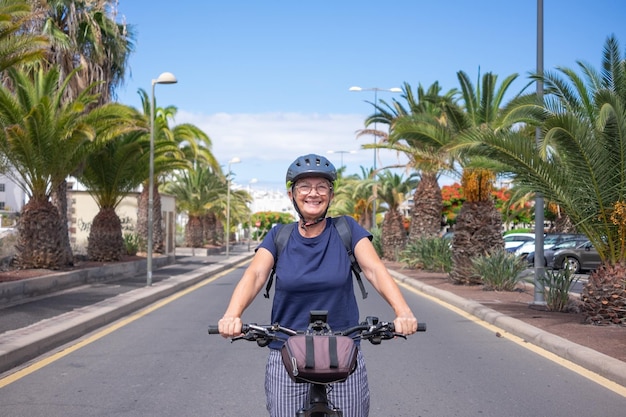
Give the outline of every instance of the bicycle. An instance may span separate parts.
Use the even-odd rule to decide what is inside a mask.
[[[406,339],[405,335],[396,333],[393,322],[380,322],[377,317],[369,316],[360,324],[342,331],[334,332],[327,323],[327,311],[310,311],[310,324],[306,331],[298,331],[284,327],[277,323],[272,325],[242,324],[242,335],[231,338],[231,342],[239,340],[255,341],[259,347],[266,347],[271,341],[276,340],[286,341],[287,337],[303,334],[347,336],[355,340],[367,340],[374,345],[378,345],[384,340],[388,340],[400,337]],[[329,403],[327,388],[331,383],[311,383],[309,393],[309,403],[296,412],[296,417],[343,417],[343,412]],[[219,334],[218,325],[209,325],[208,334]],[[426,331],[426,323],[418,323],[417,332]]]

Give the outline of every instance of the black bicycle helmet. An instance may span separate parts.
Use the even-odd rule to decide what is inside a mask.
[[[333,164],[326,158],[322,156],[314,154],[310,154],[308,155],[300,156],[290,165],[287,171],[286,178],[287,187],[290,188],[299,179],[307,177],[322,177],[328,179],[333,185],[337,178],[337,172]]]

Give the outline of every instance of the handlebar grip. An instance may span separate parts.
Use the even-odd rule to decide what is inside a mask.
[[[425,332],[427,328],[427,327],[426,323],[420,322],[418,322],[417,325],[417,332]],[[390,331],[394,332],[395,331],[395,327],[393,323],[391,321],[388,325]]]
[[[214,334],[218,335],[220,334],[218,325],[209,325],[208,328],[208,334]],[[242,333],[247,333],[249,330],[249,325],[247,324],[242,324]]]

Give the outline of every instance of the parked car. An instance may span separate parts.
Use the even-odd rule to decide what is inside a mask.
[[[534,242],[535,237],[534,233],[529,233],[516,232],[512,233],[508,233],[503,236],[505,244],[505,250],[510,251],[508,252],[513,252],[522,245],[529,242]]]
[[[554,253],[560,249],[573,248],[579,245],[588,241],[587,237],[580,237],[567,240],[561,242],[548,249],[544,249],[544,267],[554,268]],[[530,265],[534,265],[534,257],[535,253],[534,250],[526,256],[526,259]]]
[[[555,269],[563,269],[568,268],[574,273],[578,273],[582,271],[588,271],[597,268],[601,263],[600,256],[593,246],[589,240],[575,247],[561,249],[555,252],[554,255],[553,265]]]
[[[562,233],[553,233],[549,234],[544,234],[544,251],[553,247],[553,246],[566,240],[570,240],[576,238],[586,238],[585,235],[580,234]],[[515,252],[516,255],[522,258],[526,258],[531,251],[532,253],[535,249],[535,243],[533,239],[533,242],[529,242],[524,244],[518,248]]]

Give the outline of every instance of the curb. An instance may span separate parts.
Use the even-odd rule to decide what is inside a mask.
[[[445,290],[441,290],[404,275],[396,271],[389,270],[390,274],[399,281],[415,288],[419,291],[445,302],[525,340],[571,362],[621,385],[626,387],[626,363],[614,358],[550,333],[517,319],[505,315],[476,302],[465,299]]]
[[[127,315],[204,280],[210,276],[224,271],[241,263],[247,262],[253,255],[234,255],[229,259],[157,282],[151,287],[138,288],[92,305],[80,308],[49,319],[43,320],[25,328],[4,333],[0,337],[0,373],[5,372],[73,340],[122,318]]]
[[[147,260],[138,260],[140,261],[107,264],[100,266],[71,271],[57,272],[42,276],[16,281],[11,281],[0,283],[0,305],[8,304],[25,299],[31,298],[95,282],[103,282],[122,279],[131,277],[147,269]],[[153,258],[154,268],[161,268],[175,263],[175,255]]]

